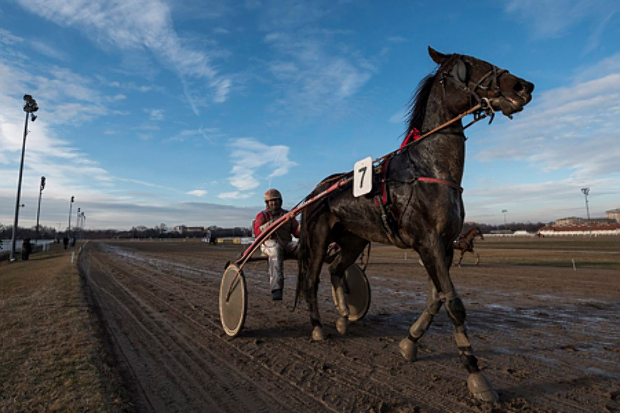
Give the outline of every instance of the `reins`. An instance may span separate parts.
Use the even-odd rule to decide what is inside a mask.
[[[493,119],[494,115],[494,112],[488,99],[486,98],[482,98],[482,102],[441,125],[421,135],[411,142],[406,144],[399,148],[377,159],[373,160],[373,165],[379,163],[397,153],[402,152],[405,148],[418,143],[422,140],[469,115],[473,113],[475,118],[462,129],[466,129],[481,120],[489,116]],[[321,181],[321,184],[326,184],[341,179],[351,180],[352,171]],[[424,178],[423,181],[435,182],[439,181],[432,178]],[[406,140],[415,132],[412,129],[405,139]],[[448,181],[441,180],[443,183]],[[460,189],[457,185],[456,187]]]

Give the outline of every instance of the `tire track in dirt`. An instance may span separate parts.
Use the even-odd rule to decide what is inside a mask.
[[[112,275],[113,280],[127,297],[123,300],[119,292],[107,292],[126,313],[130,315],[134,325],[146,331],[148,340],[134,344],[141,350],[147,350],[154,360],[162,362],[170,376],[166,382],[183,388],[186,383],[192,383],[193,387],[186,394],[190,400],[198,395],[202,396],[200,403],[194,405],[192,410],[199,411],[211,410],[224,411],[236,411],[240,408],[250,411],[273,411],[275,406],[279,404],[281,412],[293,410],[281,404],[277,399],[273,399],[269,393],[265,395],[255,393],[251,388],[261,386],[248,385],[246,378],[232,374],[226,362],[224,369],[217,365],[223,362],[216,357],[212,357],[208,360],[203,360],[204,356],[200,355],[192,349],[181,349],[179,342],[186,345],[190,342],[187,337],[182,336],[152,308],[125,287]],[[162,344],[158,338],[176,336],[174,353],[167,345]],[[165,357],[158,357],[159,351],[149,351],[154,345],[158,346]],[[176,369],[180,369],[184,374],[180,375],[172,371],[170,364]],[[180,354],[188,359],[183,364],[179,359]],[[204,389],[210,389],[217,397],[206,393]],[[194,378],[198,373],[202,383],[198,383]],[[136,303],[131,309],[123,303]],[[138,319],[135,313],[142,315],[146,321]],[[196,368],[197,360],[201,365],[202,371]],[[108,276],[115,271],[107,267]],[[184,364],[188,363],[193,367],[192,371]],[[215,372],[214,365],[220,370]],[[97,284],[96,288],[104,289]]]

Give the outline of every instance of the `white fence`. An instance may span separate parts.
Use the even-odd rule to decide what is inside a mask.
[[[546,237],[583,237],[616,236],[620,236],[620,229],[613,230],[604,230],[582,231],[540,231],[540,234]],[[512,234],[484,234],[484,237],[495,238],[504,238],[535,237],[537,234],[518,231]]]

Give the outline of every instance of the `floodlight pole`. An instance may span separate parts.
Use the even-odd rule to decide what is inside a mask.
[[[509,212],[505,209],[503,209],[502,212],[504,216],[504,222],[505,226],[507,226],[506,215],[507,212]]]
[[[38,203],[37,215],[36,234],[36,244],[38,244],[39,236],[39,227],[40,211],[42,195],[42,191],[44,190],[45,186],[45,181],[46,179],[43,175],[41,178],[40,189],[40,191]]]
[[[69,238],[71,234],[71,219],[72,209],[72,205],[74,201],[74,196],[72,196],[70,202],[69,218],[68,225],[68,234]]]
[[[33,121],[37,118],[32,114],[38,110],[37,102],[29,95],[25,95],[24,100],[26,103],[23,109],[26,113],[25,123],[21,156],[18,184],[17,194],[16,198],[15,215],[13,228],[11,241],[10,262],[15,261],[16,241],[20,203],[21,189],[25,151],[26,138],[28,133],[28,120],[29,116],[32,116]]]
[[[582,188],[581,191],[584,195],[585,197],[585,201],[587,213],[587,219],[590,220],[589,208],[588,201],[588,196],[590,192],[590,188],[588,187],[584,187],[586,188]]]

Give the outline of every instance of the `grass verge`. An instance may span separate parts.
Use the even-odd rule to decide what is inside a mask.
[[[65,251],[58,244],[51,251],[32,255],[30,261],[18,261],[11,264],[5,261],[0,263],[0,381],[0,411],[126,411],[130,409],[112,360],[105,349],[99,336],[98,324],[83,296],[83,286],[75,264],[70,263],[71,252],[78,250]]]

